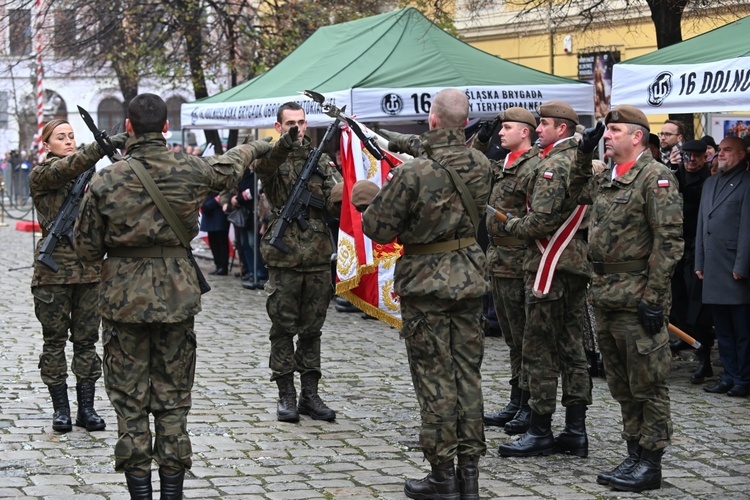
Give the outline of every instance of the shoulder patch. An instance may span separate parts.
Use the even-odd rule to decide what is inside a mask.
[[[660,178],[659,178],[657,182],[658,187],[661,188],[667,188],[670,186],[670,182],[668,179]]]
[[[386,176],[386,181],[388,181],[392,180],[394,173],[393,175],[393,170],[390,170]]]
[[[551,171],[546,171],[542,174],[544,178],[549,180],[553,179],[554,175],[555,174]]]

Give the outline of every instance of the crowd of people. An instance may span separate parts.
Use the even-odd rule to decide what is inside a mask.
[[[432,471],[424,478],[407,480],[403,489],[408,498],[479,499],[479,458],[487,453],[484,426],[498,426],[519,438],[498,445],[500,456],[526,457],[559,453],[588,457],[586,413],[593,400],[585,328],[594,328],[609,390],[622,409],[622,437],[627,447],[623,462],[597,476],[597,482],[618,490],[638,492],[661,487],[661,459],[673,435],[667,379],[673,354],[688,345],[669,338],[669,322],[701,341],[699,366],[689,380],[698,385],[714,375],[711,354],[715,338],[724,373],[704,390],[740,398],[750,394],[750,233],[741,230],[750,218],[750,180],[746,144],[738,138],[692,140],[680,122],[668,120],[656,136],[643,112],[631,106],[618,106],[593,128],[584,129],[574,108],[561,101],[545,102],[533,113],[512,107],[480,126],[472,145],[467,146],[468,98],[457,89],[438,92],[429,113],[429,130],[420,136],[383,131],[391,149],[414,157],[392,171],[382,188],[367,180],[355,183],[349,199],[362,214],[363,232],[377,243],[399,240],[405,250],[395,269],[394,288],[400,297],[403,338],[421,418],[419,442]],[[62,238],[52,253],[58,273],[36,261],[31,286],[44,343],[39,367],[53,403],[52,430],[68,433],[74,424],[96,432],[107,425],[93,408],[96,381],[101,377],[117,416],[116,470],[124,472],[132,499],[152,498],[151,464],[158,463],[162,498],[180,498],[192,452],[187,424],[195,369],[196,341],[193,318],[201,310],[202,276],[189,245],[200,229],[207,233],[217,276],[230,275],[230,223],[244,288],[264,287],[269,318],[269,371],[278,391],[277,420],[294,424],[303,415],[330,423],[337,415],[320,396],[322,329],[335,287],[331,261],[344,187],[334,154],[322,154],[307,188],[316,203],[303,210],[307,225],[290,224],[275,242],[270,235],[313,147],[303,108],[292,102],[280,106],[276,119],[277,142],[253,141],[214,158],[167,144],[166,103],[154,94],[141,94],[129,102],[125,133],[112,137],[110,144],[123,153],[114,164],[94,173],[81,202],[72,242]],[[41,133],[47,159],[29,171],[30,192],[45,234],[77,179],[107,153],[96,141],[77,149],[72,127],[64,120],[52,120]],[[485,412],[481,384],[488,297],[510,356],[509,402],[501,410]],[[65,346],[73,342],[72,371],[76,378],[77,415],[71,420]],[[565,426],[556,434],[551,428],[560,385]],[[104,363],[95,352],[101,323]]]

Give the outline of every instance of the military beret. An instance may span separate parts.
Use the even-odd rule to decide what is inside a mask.
[[[533,114],[529,111],[520,107],[512,107],[498,114],[498,116],[501,122],[514,122],[526,124],[535,129],[537,125]]]
[[[540,117],[564,119],[572,121],[577,125],[579,122],[579,118],[577,114],[571,106],[561,101],[556,101],[552,100],[538,106],[537,111]]]
[[[699,152],[700,153],[706,152],[707,148],[707,144],[702,140],[690,140],[683,143],[682,148],[683,151]]]
[[[650,125],[646,116],[640,109],[630,105],[620,105],[610,111],[605,118],[605,124],[614,123],[620,123],[638,125],[643,127],[650,131]]]
[[[351,203],[355,206],[358,211],[363,212],[372,202],[380,190],[380,189],[374,182],[366,180],[359,180],[353,186],[351,194]]]

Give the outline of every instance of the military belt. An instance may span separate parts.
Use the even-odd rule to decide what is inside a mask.
[[[608,274],[623,273],[645,271],[648,267],[648,263],[647,259],[639,259],[641,260],[614,262],[592,262],[594,271],[598,274]]]
[[[111,258],[188,258],[187,248],[180,246],[152,246],[150,247],[121,247],[109,248],[106,255]]]
[[[425,244],[404,244],[403,246],[405,254],[412,255],[418,255],[442,253],[446,253],[470,246],[477,242],[474,237],[445,241]]]
[[[498,246],[518,246],[525,245],[526,241],[515,237],[493,237],[492,240],[493,245]]]

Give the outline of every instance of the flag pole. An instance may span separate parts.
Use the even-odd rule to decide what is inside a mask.
[[[37,157],[38,163],[42,163],[44,156],[44,151],[42,137],[42,130],[44,126],[44,116],[43,112],[44,102],[43,74],[42,53],[42,0],[35,0],[35,45],[36,67],[36,86],[37,108],[37,132],[35,141],[37,145]]]

